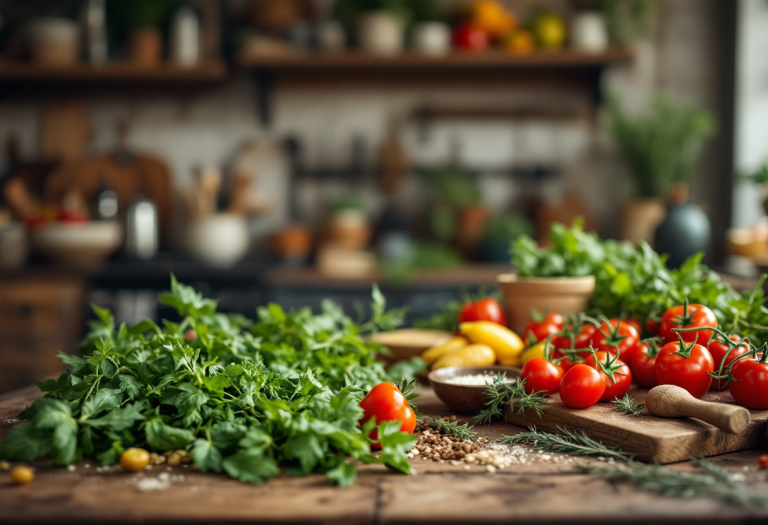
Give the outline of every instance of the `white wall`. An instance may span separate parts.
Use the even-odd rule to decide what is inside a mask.
[[[130,145],[136,149],[158,155],[170,164],[176,184],[187,185],[195,167],[226,164],[245,142],[293,133],[302,138],[311,164],[344,162],[348,157],[353,135],[363,135],[372,163],[389,121],[425,100],[450,104],[509,104],[533,94],[507,92],[503,90],[389,90],[281,91],[276,94],[274,131],[268,133],[258,124],[251,78],[244,75],[232,83],[188,98],[148,100],[99,100],[88,102],[96,132],[90,149],[97,153],[113,146],[115,124],[127,118],[131,121]],[[560,161],[566,168],[565,184],[577,189],[599,218],[604,234],[616,233],[616,214],[627,184],[624,169],[604,137],[581,126],[467,121],[440,124],[423,142],[413,127],[405,127],[403,136],[410,160],[422,164],[449,157],[453,137],[461,141],[461,158],[472,166],[499,166],[522,160]],[[642,107],[655,89],[668,89],[711,107],[714,101],[711,63],[706,59],[715,41],[706,29],[718,0],[665,0],[657,18],[654,38],[639,45],[635,64],[608,72],[606,85],[634,107]],[[22,154],[33,158],[37,151],[40,105],[3,100],[0,104],[0,139],[12,133],[20,137]],[[485,195],[493,206],[503,209],[519,190],[507,177],[488,177],[484,182]],[[331,185],[322,190],[307,185],[300,196],[310,215],[316,215],[322,207],[320,201],[342,189]],[[261,219],[260,233],[285,220],[285,208],[270,219]],[[418,183],[412,181],[403,198],[416,204],[419,198]],[[285,186],[272,184],[273,197],[284,200]],[[564,184],[546,188],[547,195],[556,196],[565,192]],[[373,191],[366,196],[375,210],[381,203]],[[279,166],[261,178],[282,177]],[[765,2],[754,0],[759,5],[765,18]],[[749,20],[754,28],[758,20]]]
[[[737,49],[736,108],[736,135],[735,166],[737,173],[750,173],[768,160],[768,2],[764,0],[741,0]],[[764,214],[762,207],[763,196],[756,186],[747,182],[737,182],[734,194],[733,220],[734,226],[750,226],[756,223]]]

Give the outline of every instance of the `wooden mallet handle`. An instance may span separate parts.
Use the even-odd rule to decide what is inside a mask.
[[[722,403],[706,402],[695,398],[687,391],[680,387],[672,385],[661,385],[649,390],[646,400],[646,406],[649,412],[655,416],[668,418],[693,417],[700,419],[716,427],[725,432],[733,434],[739,434],[745,431],[750,424],[751,418],[749,411],[741,407]]]

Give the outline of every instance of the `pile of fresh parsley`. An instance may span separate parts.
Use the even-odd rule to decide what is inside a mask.
[[[380,329],[391,329],[402,323],[402,311],[386,311],[384,298],[376,287],[373,291],[372,320],[358,325],[331,302],[325,302],[318,316],[307,308],[288,313],[275,303],[258,309],[258,321],[216,312],[217,302],[203,297],[190,287],[178,283],[172,275],[171,292],[160,295],[160,302],[176,309],[182,319],[180,323],[164,321],[162,327],[151,321],[116,327],[110,311],[94,306],[97,318],[81,347],[83,357],[59,354],[69,368],[57,379],[38,383],[45,396],[35,402],[18,417],[29,421],[14,426],[0,444],[0,458],[27,462],[52,454],[57,465],[67,465],[86,457],[96,457],[104,466],[116,463],[124,449],[138,445],[158,452],[186,448],[201,472],[223,472],[242,481],[260,483],[287,468],[289,474],[326,473],[336,484],[347,486],[355,480],[357,463],[379,463],[408,474],[411,468],[405,455],[417,441],[411,434],[399,432],[399,422],[382,422],[377,429],[382,450],[377,458],[370,453],[373,420],[361,427],[359,402],[367,390],[381,381],[391,380],[375,355],[377,347],[365,341],[365,334]]]
[[[753,343],[761,344],[767,342],[768,312],[761,280],[753,291],[739,292],[723,281],[718,274],[701,263],[702,254],[693,255],[677,269],[666,268],[666,256],[657,254],[647,243],[641,242],[636,246],[628,242],[601,239],[594,233],[584,231],[580,220],[569,227],[556,223],[551,226],[550,247],[542,248],[530,237],[522,236],[513,244],[513,262],[520,277],[568,277],[594,275],[596,280],[595,290],[589,306],[609,317],[623,317],[636,316],[642,322],[650,315],[659,317],[669,307],[683,304],[686,298],[692,303],[705,304],[713,310],[721,326],[741,335],[748,336]]]

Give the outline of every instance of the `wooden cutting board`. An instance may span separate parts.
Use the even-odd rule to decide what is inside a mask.
[[[571,409],[564,406],[556,394],[550,399],[541,419],[531,414],[521,416],[511,412],[508,407],[505,416],[506,422],[525,427],[534,426],[539,430],[557,433],[558,427],[579,432],[584,431],[587,435],[607,445],[617,446],[623,450],[637,455],[637,459],[644,461],[657,461],[662,464],[684,461],[694,457],[706,457],[763,446],[766,442],[766,422],[768,418],[768,411],[751,411],[752,421],[746,432],[739,435],[728,434],[708,424],[693,418],[672,419],[655,417],[643,409],[643,415],[638,417],[630,416],[614,411],[611,403],[601,403],[586,409]],[[703,400],[733,403],[733,399],[728,392],[710,393],[704,396]],[[634,389],[629,392],[637,403],[644,403],[647,389]]]

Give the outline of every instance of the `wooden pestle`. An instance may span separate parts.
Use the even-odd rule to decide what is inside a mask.
[[[745,431],[750,424],[751,418],[749,411],[744,408],[728,404],[702,401],[693,397],[689,392],[682,388],[674,385],[661,385],[651,389],[648,393],[646,400],[646,407],[651,414],[660,417],[674,418],[685,417],[694,417],[702,420],[716,427],[725,432],[733,434],[739,434]]]

